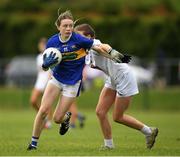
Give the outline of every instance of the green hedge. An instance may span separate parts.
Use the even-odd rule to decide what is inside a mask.
[[[40,0],[24,0],[26,1],[12,0],[9,1],[3,0],[0,3],[0,32],[1,36],[0,40],[1,46],[1,50],[0,57],[12,57],[18,54],[35,54],[37,50],[37,42],[40,37],[45,36],[49,37],[53,34],[57,32],[54,22],[57,17],[57,9],[59,8],[63,11],[70,8],[77,19],[83,17],[86,19],[79,22],[90,22],[97,32],[97,37],[101,39],[104,42],[108,43],[117,49],[140,57],[149,58],[155,58],[157,50],[160,47],[165,50],[167,57],[180,57],[179,51],[180,51],[180,9],[180,0],[148,0],[144,1],[140,0],[129,1],[125,0],[106,0],[102,1],[94,0],[86,0],[86,4],[83,0],[71,0],[61,1],[61,3],[57,0],[52,1],[48,0],[44,1]],[[96,7],[93,5],[96,4]]]
[[[147,17],[137,18],[126,17],[122,18],[120,17],[113,21],[111,19],[105,20],[100,23],[96,24],[96,30],[98,35],[102,40],[103,41],[110,43],[115,47],[123,52],[127,52],[141,57],[149,57],[154,58],[159,47],[160,46],[162,47],[161,48],[165,50],[168,57],[179,57],[180,55],[176,52],[180,52],[180,45],[179,47],[180,39],[180,32],[178,28],[180,28],[179,22],[180,18],[175,18],[169,19],[165,17],[164,18],[160,17],[148,18]]]

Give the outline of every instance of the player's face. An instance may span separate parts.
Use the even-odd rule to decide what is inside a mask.
[[[61,23],[58,29],[59,29],[62,39],[66,39],[72,34],[73,28],[74,25],[72,20],[70,19],[65,19],[61,20]]]

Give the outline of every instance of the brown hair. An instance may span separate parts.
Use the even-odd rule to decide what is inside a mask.
[[[79,24],[81,25],[77,25],[74,29],[76,31],[83,31],[83,34],[86,36],[90,35],[92,38],[95,38],[95,32],[93,28],[88,24]]]
[[[59,13],[59,8],[58,10],[58,17],[56,21],[55,22],[56,27],[59,27],[61,23],[62,20],[65,19],[71,19],[73,22],[74,20],[73,16],[70,10],[68,10],[60,14]]]

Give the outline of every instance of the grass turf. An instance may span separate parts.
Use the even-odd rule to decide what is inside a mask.
[[[157,126],[160,130],[155,147],[151,150],[147,150],[145,147],[145,140],[143,135],[137,131],[113,122],[112,128],[114,141],[116,148],[110,151],[99,151],[98,149],[103,143],[103,139],[97,119],[95,115],[94,111],[89,109],[83,110],[87,117],[85,127],[82,129],[78,128],[69,130],[67,134],[61,137],[58,133],[58,126],[53,123],[52,129],[48,130],[44,130],[41,137],[39,141],[38,149],[35,151],[26,151],[27,146],[31,138],[32,126],[35,113],[32,109],[1,109],[0,114],[0,155],[3,156],[71,156],[119,156],[141,156],[145,155],[150,156],[175,156],[180,155],[180,127],[179,122],[180,116],[179,112],[175,111],[168,112],[154,111],[136,111],[132,110],[130,114],[150,125]]]

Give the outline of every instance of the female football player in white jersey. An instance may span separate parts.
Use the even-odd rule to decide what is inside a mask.
[[[48,56],[44,56],[43,64],[42,66],[44,70],[47,70],[54,65],[56,65],[54,68],[51,68],[52,72],[52,79],[49,80],[42,98],[41,105],[39,110],[34,121],[34,123],[31,142],[26,150],[32,150],[37,148],[37,143],[42,131],[43,125],[44,127],[45,118],[49,112],[53,104],[57,97],[61,94],[60,98],[53,115],[53,120],[58,124],[60,124],[60,128],[59,132],[62,136],[66,133],[69,127],[69,123],[71,115],[68,111],[71,105],[79,94],[80,88],[81,87],[82,73],[85,63],[86,50],[91,48],[95,50],[100,53],[106,54],[109,56],[107,52],[98,45],[95,44],[93,40],[82,36],[74,32],[73,33],[74,25],[74,20],[72,15],[70,11],[65,11],[59,15],[55,23],[59,33],[55,34],[49,39],[47,43],[46,48],[53,47],[58,49],[63,56],[74,56],[74,58],[70,58],[62,61],[58,64],[57,64],[58,60],[53,53]],[[114,60],[119,61],[122,59],[129,59],[125,56],[122,56],[118,51],[112,50],[110,57]]]
[[[113,120],[118,123],[120,123],[127,126],[140,131],[145,135],[146,139],[146,144],[147,148],[151,149],[154,145],[155,139],[158,133],[158,128],[150,127],[144,124],[133,117],[129,115],[125,114],[125,112],[128,108],[130,104],[133,95],[138,94],[138,90],[137,83],[132,71],[126,63],[117,63],[101,55],[95,51],[91,49],[89,51],[88,60],[90,59],[89,63],[92,68],[96,68],[102,70],[107,76],[107,78],[104,87],[101,92],[98,103],[96,109],[96,113],[100,123],[101,128],[104,138],[104,145],[101,149],[110,149],[114,148],[112,136],[111,125],[109,122],[107,114],[109,110],[114,102],[113,116]],[[82,24],[75,27],[75,31],[89,38],[93,38],[95,42],[101,44],[99,40],[94,39],[95,37],[95,32],[91,26],[87,24]],[[102,47],[109,49],[109,45],[103,45],[106,47]]]
[[[39,53],[36,58],[37,70],[38,72],[35,84],[31,94],[30,101],[31,104],[33,108],[37,111],[39,110],[40,104],[40,98],[41,98],[46,86],[48,81],[50,78],[50,71],[44,71],[42,68],[43,58],[43,54],[42,56],[44,49],[45,51],[47,39],[43,37],[43,38],[40,39],[38,43],[38,47]],[[46,122],[44,127],[48,129],[51,128],[51,123],[52,115],[50,111],[47,117]]]

